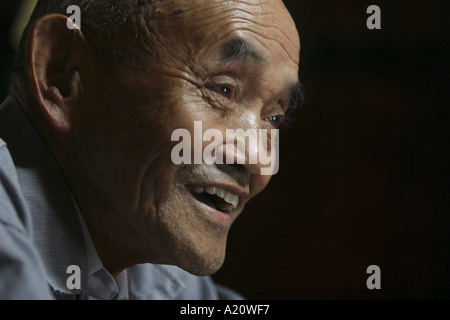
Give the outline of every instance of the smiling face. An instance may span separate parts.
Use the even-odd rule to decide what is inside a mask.
[[[171,141],[171,134],[178,128],[188,129],[193,137],[194,121],[202,121],[203,130],[214,128],[222,131],[225,138],[226,129],[273,129],[277,127],[289,105],[291,92],[297,83],[300,45],[295,25],[281,1],[218,1],[202,0],[179,4],[183,9],[158,21],[156,38],[164,40],[155,46],[152,56],[137,66],[117,65],[106,73],[99,69],[92,71],[96,76],[83,80],[86,102],[76,131],[83,144],[84,150],[79,158],[90,169],[82,174],[86,187],[83,191],[90,200],[109,214],[87,217],[100,257],[105,250],[100,243],[111,243],[110,247],[122,248],[122,258],[143,262],[174,264],[194,274],[205,275],[215,273],[223,263],[229,228],[250,198],[262,191],[270,180],[270,176],[261,176],[259,164],[231,165],[175,165],[170,156],[175,143]]]

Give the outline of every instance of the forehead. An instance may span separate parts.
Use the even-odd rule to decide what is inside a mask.
[[[194,43],[197,49],[202,48],[206,50],[235,37],[244,39],[253,46],[266,51],[269,56],[281,56],[294,65],[298,65],[299,61],[300,44],[298,32],[292,18],[281,0],[249,0],[243,1],[231,0],[194,0],[192,1],[178,1],[182,9],[178,9],[179,15],[173,18],[178,26],[183,26],[179,31],[179,36]]]

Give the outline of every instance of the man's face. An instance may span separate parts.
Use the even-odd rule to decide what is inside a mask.
[[[214,273],[223,264],[227,236],[230,226],[242,211],[247,201],[266,187],[271,177],[260,175],[260,165],[239,165],[173,164],[171,156],[172,149],[178,142],[171,142],[172,133],[179,128],[188,129],[194,138],[194,121],[202,121],[203,131],[212,128],[219,129],[226,137],[226,129],[273,129],[288,107],[291,87],[297,82],[300,45],[295,25],[280,0],[218,1],[203,0],[178,3],[184,12],[166,16],[156,30],[154,54],[136,69],[128,69],[125,62],[123,67],[116,67],[107,74],[98,74],[85,85],[86,109],[79,133],[84,138],[93,194],[99,192],[98,200],[107,204],[111,212],[119,217],[120,225],[116,228],[117,236],[125,236],[129,242],[134,244],[133,249],[143,262],[174,264],[194,274],[205,275]],[[239,200],[235,208],[222,199],[228,194],[228,199]],[[216,195],[207,195],[209,188],[216,188]]]

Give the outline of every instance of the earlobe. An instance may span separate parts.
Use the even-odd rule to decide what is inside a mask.
[[[68,18],[62,15],[52,14],[40,18],[32,27],[28,36],[27,57],[27,75],[31,91],[38,103],[41,112],[46,120],[57,132],[66,133],[71,131],[79,103],[80,81],[79,72],[82,50],[80,30],[66,28]]]

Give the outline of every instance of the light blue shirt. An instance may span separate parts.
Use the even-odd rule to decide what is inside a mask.
[[[75,200],[73,199],[79,221],[81,225],[84,241],[86,246],[88,275],[87,282],[87,292],[90,300],[129,300],[128,287],[128,279],[126,271],[121,272],[117,277],[113,277],[104,266],[98,254],[84,220],[77,204]]]
[[[205,299],[209,300],[222,299],[241,299],[241,296],[228,289],[214,283],[210,277],[197,277],[175,266],[140,264],[127,269],[115,278],[103,267],[90,237],[57,162],[49,149],[16,100],[10,96],[0,107],[0,299],[154,299]],[[67,272],[67,267],[77,265],[81,271],[81,289],[68,289],[67,280],[71,274]]]
[[[29,210],[22,196],[12,160],[7,150],[5,143],[0,139],[0,299],[51,299],[52,297],[47,283],[42,260],[30,240],[31,236],[31,218]]]

